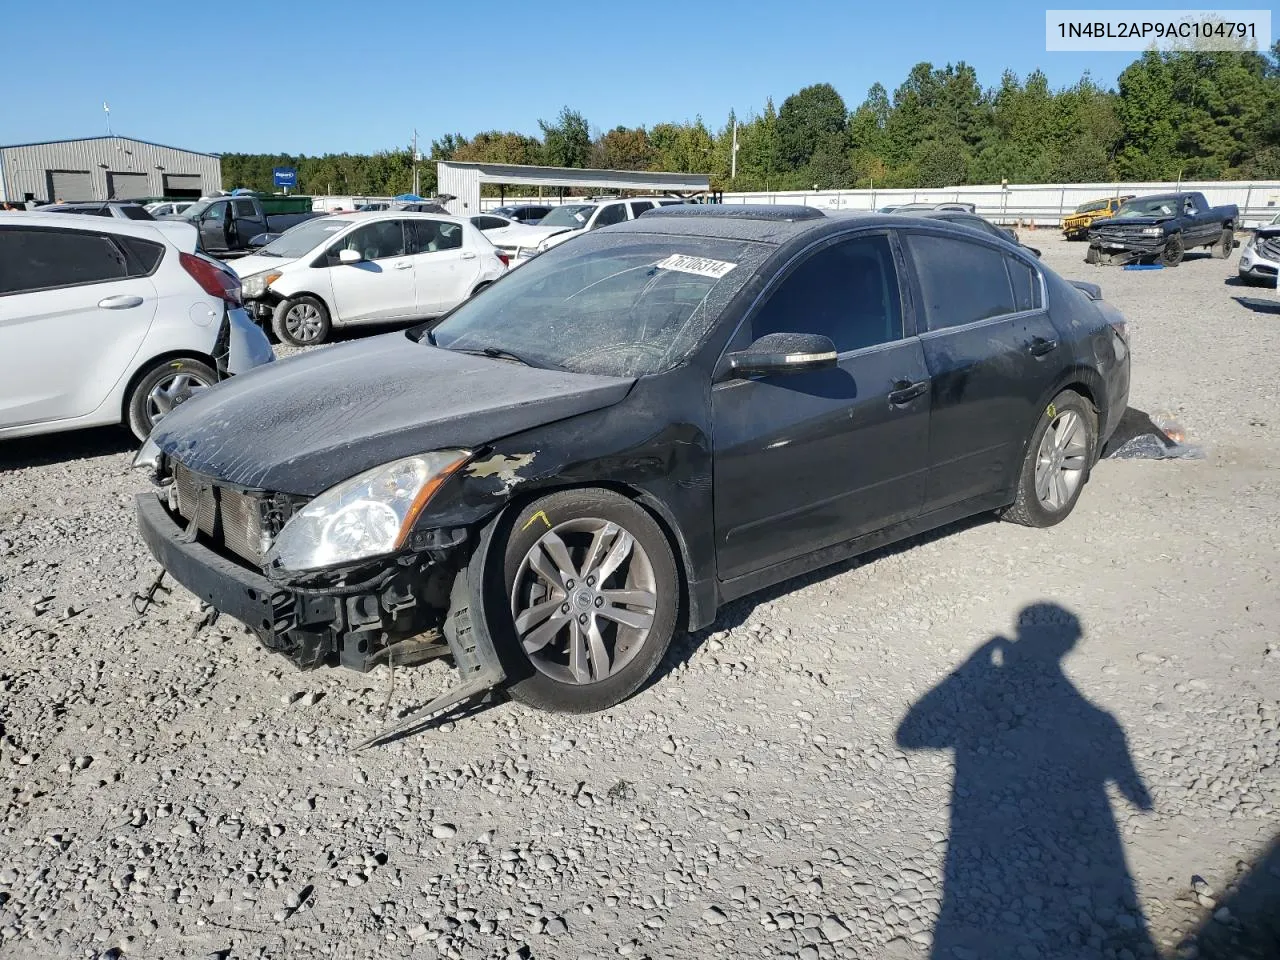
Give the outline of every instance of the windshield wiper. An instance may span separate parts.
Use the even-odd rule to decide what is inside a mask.
[[[452,347],[446,348],[459,353],[481,356],[493,359],[499,359],[517,362],[523,365],[537,368],[543,366],[510,351],[490,346],[481,348],[456,348]],[[434,336],[430,342],[434,343]]]

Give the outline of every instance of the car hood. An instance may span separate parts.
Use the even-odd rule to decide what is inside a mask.
[[[299,258],[291,258],[257,254],[251,254],[225,263],[242,279],[261,272],[282,267],[294,263]]]
[[[629,378],[601,377],[528,367],[512,362],[467,355],[412,342],[402,333],[392,333],[348,344],[319,349],[259,368],[196,395],[162,420],[151,435],[162,451],[194,471],[239,486],[312,496],[363,471],[396,459],[438,449],[476,449],[505,436],[611,405],[623,399],[635,382]]]
[[[1092,226],[1096,228],[1108,226],[1133,226],[1142,227],[1162,224],[1176,218],[1172,216],[1149,216],[1147,217],[1131,217],[1119,218],[1111,217],[1093,220]]]

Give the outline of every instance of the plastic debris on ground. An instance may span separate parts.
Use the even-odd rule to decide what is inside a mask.
[[[1148,415],[1130,408],[1125,415],[1108,445],[1105,455],[1106,459],[1146,459],[1153,460],[1176,459],[1204,459],[1205,451],[1201,446],[1188,443],[1185,429],[1173,417],[1164,414]]]

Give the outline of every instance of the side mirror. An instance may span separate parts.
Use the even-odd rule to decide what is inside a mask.
[[[791,333],[773,333],[759,338],[747,349],[729,355],[730,369],[739,376],[786,374],[835,367],[838,360],[838,353],[832,340],[823,335]]]
[[[359,251],[351,249],[343,249],[338,252],[338,261],[343,264],[355,264],[363,261],[364,257]]]

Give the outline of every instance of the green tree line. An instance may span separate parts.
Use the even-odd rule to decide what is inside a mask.
[[[727,190],[849,189],[873,186],[926,188],[971,183],[1106,182],[1115,180],[1280,179],[1280,41],[1267,52],[1182,50],[1144,53],[1122,72],[1115,90],[1102,87],[1086,75],[1069,87],[1053,90],[1042,72],[1022,78],[1006,71],[997,87],[984,89],[970,65],[918,63],[892,94],[877,82],[852,109],[831,83],[817,83],[791,94],[776,108],[771,98],[759,113],[727,118],[713,130],[702,119],[596,130],[580,112],[565,106],[553,120],[539,121],[539,136],[507,131],[448,134],[435,141],[418,166],[422,194],[434,192],[436,159],[608,169],[684,171],[709,174],[713,188]],[[412,189],[413,153],[408,147],[367,154],[327,154],[319,157],[224,153],[222,161],[224,184],[271,190],[273,166],[296,166],[300,192],[348,195],[395,195]],[[739,132],[736,177],[731,177],[734,122]]]

